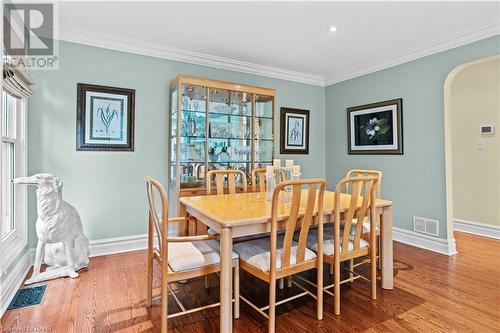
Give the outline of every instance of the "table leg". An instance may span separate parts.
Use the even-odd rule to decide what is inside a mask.
[[[220,284],[220,333],[228,333],[232,332],[232,259],[232,229],[228,228],[222,228],[220,235],[220,253],[221,261]]]
[[[380,255],[382,259],[381,264],[381,287],[384,289],[393,290],[393,251],[392,228],[392,206],[388,206],[383,208],[380,224],[381,231],[380,234],[381,240],[381,244]]]

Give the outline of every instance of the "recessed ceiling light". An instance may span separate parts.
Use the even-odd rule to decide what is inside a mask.
[[[333,32],[337,31],[337,27],[335,26],[330,26],[328,30],[331,32]]]

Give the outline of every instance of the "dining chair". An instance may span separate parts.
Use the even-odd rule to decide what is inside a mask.
[[[323,203],[326,181],[322,179],[307,179],[281,182],[274,190],[271,207],[271,232],[270,237],[257,239],[251,241],[234,244],[234,251],[238,253],[240,258],[240,268],[263,281],[269,283],[269,304],[263,307],[259,307],[240,295],[241,299],[262,315],[268,319],[268,332],[275,332],[275,307],[290,300],[310,294],[317,302],[317,319],[321,320],[323,316],[323,271],[322,246],[323,214],[318,212],[323,212]],[[316,295],[292,280],[303,292],[297,295],[276,302],[276,281],[313,268],[317,269],[317,290]],[[318,226],[316,230],[319,236],[318,247],[320,251],[316,254],[306,247],[308,236],[314,218]],[[291,187],[291,201],[285,204],[281,203],[284,187]],[[278,223],[284,224],[285,234],[278,235]],[[300,235],[298,241],[293,241],[296,228],[300,228]],[[303,193],[302,186],[307,186]]]
[[[251,174],[252,190],[254,192],[265,192],[266,190],[266,184],[265,179],[266,169],[265,167],[263,168],[255,168],[253,169]],[[285,174],[281,169],[280,171],[280,177],[281,177],[280,181],[285,181],[286,179]]]
[[[358,169],[354,169],[347,172],[346,178],[356,176],[375,176],[378,180],[375,192],[375,197],[380,200],[381,196],[381,189],[383,172],[376,170]],[[363,237],[365,240],[369,238],[370,226],[370,222],[368,218],[363,224]],[[380,237],[380,229],[379,225],[376,225],[376,234],[378,245],[378,252],[381,248]],[[354,260],[349,260],[349,266],[351,271],[356,267],[366,263],[366,260],[354,265]],[[381,266],[380,259],[380,255],[377,253],[377,260],[379,269]],[[348,193],[350,192],[349,186],[345,186],[345,192]],[[355,225],[357,221],[353,220],[353,225]],[[343,227],[341,223],[341,228]]]
[[[158,262],[161,272],[161,292],[159,296],[161,304],[161,325],[160,332],[167,333],[167,319],[218,306],[220,302],[191,309],[186,309],[173,291],[171,295],[180,307],[181,311],[173,314],[168,314],[168,301],[169,283],[204,276],[211,273],[220,272],[220,257],[219,250],[220,244],[211,235],[179,237],[169,236],[169,223],[176,223],[184,220],[184,217],[168,218],[168,203],[165,190],[161,183],[151,177],[146,177],[146,190],[149,209],[147,280],[147,291],[146,306],[151,307],[153,299],[153,284],[154,262]],[[232,263],[233,270],[234,314],[235,319],[239,317],[239,284],[238,255],[233,252]],[[155,247],[155,233],[158,240],[157,247]],[[157,204],[161,205],[160,214],[157,208]]]
[[[247,193],[247,179],[246,175],[243,171],[239,170],[210,170],[207,174],[206,185],[207,195],[212,195],[212,178],[215,177],[215,194],[217,195],[226,194],[224,193],[234,194],[237,192],[236,185],[236,176],[239,176],[241,179],[241,183],[243,192]]]
[[[375,236],[376,215],[375,210],[375,194],[378,180],[377,176],[360,176],[345,178],[339,181],[336,187],[334,199],[334,223],[325,225],[323,233],[323,243],[321,247],[318,241],[322,239],[320,232],[312,231],[308,237],[307,247],[317,253],[323,252],[323,260],[327,263],[334,266],[334,283],[324,287],[324,291],[334,297],[334,311],[335,315],[340,315],[340,284],[362,278],[371,283],[371,298],[376,300],[376,283],[377,279],[376,262],[376,252],[377,244]],[[369,255],[371,277],[367,278],[353,271],[348,271],[356,276],[352,276],[340,282],[340,263],[353,259]],[[370,235],[368,240],[363,239],[363,222],[367,217],[370,221]],[[351,189],[350,196],[341,201],[343,188],[347,186]],[[343,206],[347,206],[343,213],[344,220],[341,221],[340,212]],[[344,230],[341,229],[341,222],[344,223]],[[344,231],[351,230],[353,226],[354,233]],[[334,293],[330,292],[330,288],[334,288]],[[359,223],[353,225],[355,219]],[[361,199],[361,205],[358,204]]]

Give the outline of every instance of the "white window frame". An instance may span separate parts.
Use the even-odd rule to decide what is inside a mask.
[[[28,244],[27,207],[27,185],[17,185],[14,191],[14,229],[7,235],[1,239],[1,263],[2,269],[0,273],[2,276],[5,271],[14,261]],[[17,122],[16,134],[17,138],[15,142],[14,159],[15,159],[14,168],[15,177],[27,176],[27,141],[28,137],[27,124],[27,115],[28,103],[27,98],[17,98],[16,114]],[[0,127],[2,121],[0,118]]]

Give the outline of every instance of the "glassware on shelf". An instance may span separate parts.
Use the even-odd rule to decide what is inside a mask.
[[[275,169],[273,166],[267,166],[266,169],[265,177],[266,185],[266,199],[267,201],[271,201],[272,199],[276,184],[276,180]]]

